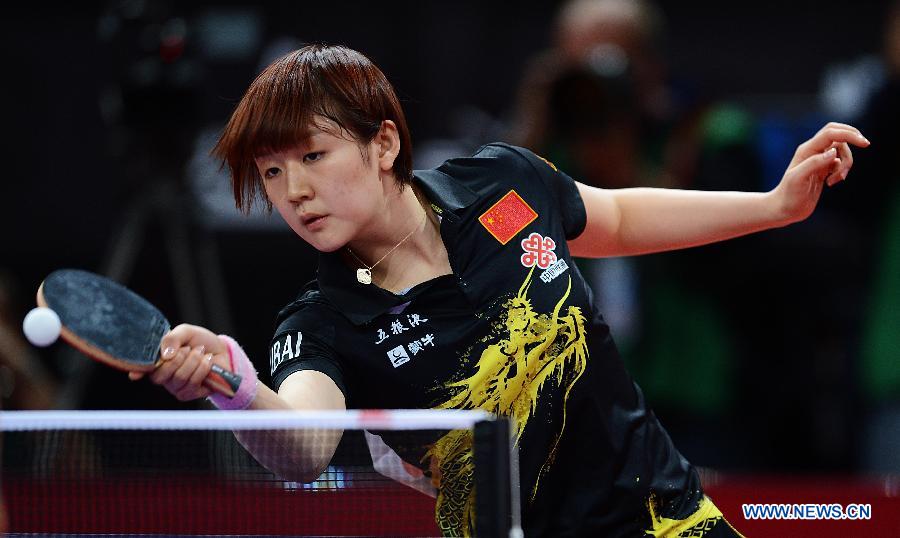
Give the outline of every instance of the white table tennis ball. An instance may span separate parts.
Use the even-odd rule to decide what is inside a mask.
[[[61,322],[59,317],[56,312],[49,308],[45,307],[36,307],[29,312],[25,317],[23,323],[23,331],[29,342],[36,346],[43,347],[51,345],[58,339],[61,329]]]

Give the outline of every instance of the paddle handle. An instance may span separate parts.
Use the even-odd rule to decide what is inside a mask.
[[[203,384],[209,388],[219,393],[229,397],[234,397],[242,381],[242,376],[229,371],[215,364],[211,368],[212,372],[217,376],[209,376],[205,379]]]

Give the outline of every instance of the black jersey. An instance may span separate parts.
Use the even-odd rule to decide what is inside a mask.
[[[440,230],[454,273],[419,284],[401,296],[358,281],[337,254],[321,254],[317,280],[280,313],[270,357],[275,390],[293,372],[312,368],[331,377],[344,394],[349,408],[405,408],[480,409],[515,418],[525,530],[528,536],[642,536],[663,521],[679,521],[698,511],[703,497],[696,471],[677,451],[626,371],[600,314],[593,311],[591,293],[572,260],[566,242],[584,231],[586,212],[574,181],[547,161],[526,150],[502,144],[490,144],[471,157],[450,160],[435,170],[417,171],[414,179],[441,218]],[[450,433],[428,447],[429,463],[409,462],[433,469],[435,457],[441,471],[437,521],[447,535],[468,532],[452,523],[466,518],[449,510],[469,510],[473,492],[461,451],[467,443]]]

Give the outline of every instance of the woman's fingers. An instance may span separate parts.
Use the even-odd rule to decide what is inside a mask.
[[[168,359],[164,357],[161,359],[156,369],[150,374],[150,378],[153,383],[163,385],[169,382],[172,377],[187,357],[190,351],[190,347],[185,346],[177,348],[172,357]]]
[[[790,172],[793,176],[798,178],[817,177],[819,181],[830,173],[834,175],[840,165],[840,161],[837,157],[838,153],[836,148],[831,148],[823,152],[809,157],[794,167]]]
[[[835,149],[837,161],[834,166],[829,172],[826,178],[826,182],[828,186],[833,186],[846,178],[851,170],[853,163],[853,155],[848,143],[833,143],[831,149]]]
[[[795,165],[811,156],[824,151],[830,147],[842,144],[846,144],[861,147],[867,147],[870,143],[862,134],[859,130],[844,124],[829,124],[824,127],[810,139],[798,146],[792,164]]]
[[[185,389],[197,369],[200,368],[200,363],[203,362],[201,358],[205,351],[205,347],[201,346],[197,348],[189,348],[189,351],[172,375],[168,382],[164,383],[166,387],[172,394],[176,395],[180,392]]]
[[[181,368],[175,373],[171,387],[167,387],[179,400],[184,401],[204,397],[210,394],[209,390],[203,387],[203,382],[211,371],[212,353],[205,353],[205,349],[201,346],[200,348],[194,348],[188,356]]]
[[[854,161],[851,149],[846,142],[837,145],[838,157],[841,161],[841,165],[839,177],[839,180],[844,180],[849,173]]]
[[[850,137],[841,141],[853,143],[855,145],[862,147],[868,146],[870,143],[858,129],[850,125],[834,122],[825,125],[813,138],[821,137],[826,139],[830,138],[837,139]]]

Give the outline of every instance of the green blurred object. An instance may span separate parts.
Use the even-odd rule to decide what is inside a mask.
[[[877,262],[871,290],[867,322],[864,328],[862,350],[863,383],[867,393],[873,401],[879,402],[900,396],[900,189],[895,189],[895,198],[884,228],[883,243],[880,252],[881,257]]]
[[[728,328],[712,301],[707,297],[681,288],[671,282],[660,280],[647,291],[646,320],[646,336],[626,359],[630,369],[651,402],[709,418],[728,412],[734,391],[733,367],[734,363],[733,342]]]
[[[713,106],[707,111],[702,121],[703,143],[706,150],[713,151],[730,146],[747,144],[754,139],[756,127],[754,117],[739,107],[725,103],[721,103]]]

